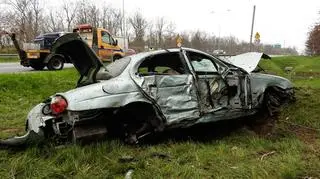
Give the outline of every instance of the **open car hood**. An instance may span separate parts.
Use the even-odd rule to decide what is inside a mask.
[[[258,64],[261,59],[261,58],[266,59],[271,59],[271,57],[263,53],[253,52],[249,52],[247,53],[242,54],[234,56],[233,56],[227,59],[225,59],[225,61],[243,69],[249,73],[251,73],[256,68]]]
[[[85,83],[91,83],[95,82],[95,75],[103,65],[102,63],[93,50],[89,47],[87,43],[81,39],[80,35],[76,33],[71,33],[62,36],[57,39],[53,45],[51,49],[53,55],[56,54],[61,54],[70,59],[70,60],[78,71],[80,73],[81,77],[78,82],[78,84],[84,82],[81,80],[85,79]]]

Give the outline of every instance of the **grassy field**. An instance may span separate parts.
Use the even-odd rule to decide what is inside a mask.
[[[290,78],[296,86],[297,102],[283,109],[273,136],[264,137],[258,136],[245,128],[238,128],[227,134],[221,136],[207,129],[198,133],[186,131],[181,137],[169,137],[170,135],[158,136],[154,139],[160,142],[148,142],[138,146],[128,146],[119,141],[114,139],[85,146],[71,145],[63,147],[45,146],[40,148],[32,147],[22,151],[14,151],[0,150],[0,178],[123,178],[129,170],[133,171],[132,178],[289,178],[320,177],[320,144],[318,128],[320,128],[320,79],[317,75],[320,69],[319,64],[319,58],[292,57],[283,57],[268,61],[264,61],[260,64],[266,71],[274,73]],[[78,74],[72,68],[57,72],[43,72],[16,74],[6,74],[0,75],[0,139],[17,134],[23,134],[25,118],[29,110],[36,104],[42,101],[52,94],[74,88]],[[283,68],[290,65],[295,69],[289,74],[285,73]]]

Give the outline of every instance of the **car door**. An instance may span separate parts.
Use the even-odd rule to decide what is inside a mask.
[[[224,108],[228,106],[228,89],[226,84],[219,71],[218,70],[222,71],[226,70],[227,66],[222,66],[222,68],[215,63],[211,57],[204,54],[191,51],[186,51],[186,55],[189,61],[191,68],[196,75],[197,82],[200,99],[200,103],[202,112],[206,113],[219,110]]]
[[[233,111],[235,115],[240,115],[242,110],[249,108],[250,102],[250,86],[247,73],[245,73],[238,68],[231,68],[226,65],[217,59],[205,54],[191,51],[187,51],[186,54],[187,57],[192,69],[196,75],[200,99],[201,109],[203,113],[208,113],[212,112],[217,113],[218,110],[222,114],[226,111]],[[236,114],[236,111],[239,111],[239,114]]]
[[[178,53],[180,52],[165,52],[157,55],[153,55],[145,59],[139,66],[138,73],[143,82],[141,86],[148,96],[150,96],[157,104],[166,118],[167,125],[180,125],[184,126],[189,124],[196,120],[200,116],[199,109],[198,99],[195,85],[193,77],[189,72],[184,62],[183,56]]]
[[[106,31],[101,30],[100,33],[100,38],[99,43],[100,41],[99,48],[99,55],[101,59],[111,59],[113,53],[114,47],[114,41],[110,34]]]

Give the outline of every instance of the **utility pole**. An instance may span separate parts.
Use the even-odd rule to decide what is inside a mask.
[[[127,52],[127,48],[128,44],[126,44],[126,24],[125,15],[124,4],[124,0],[123,0],[122,4],[122,8],[123,22],[123,41],[124,47],[123,47],[125,52]]]
[[[253,46],[252,42],[253,30],[254,26],[255,14],[256,5],[254,5],[253,8],[252,24],[251,28],[250,41],[250,53],[252,50],[252,46]]]

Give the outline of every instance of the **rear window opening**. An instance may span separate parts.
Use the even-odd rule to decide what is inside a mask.
[[[139,66],[137,74],[140,76],[161,75],[177,75],[186,74],[186,71],[183,65],[178,52],[171,52],[169,53],[164,53],[152,56],[145,59]]]
[[[110,64],[105,67],[101,67],[99,71],[96,75],[96,80],[107,80],[118,76],[125,70],[129,63],[130,63],[131,59],[130,57],[124,57],[126,58],[122,58]]]

